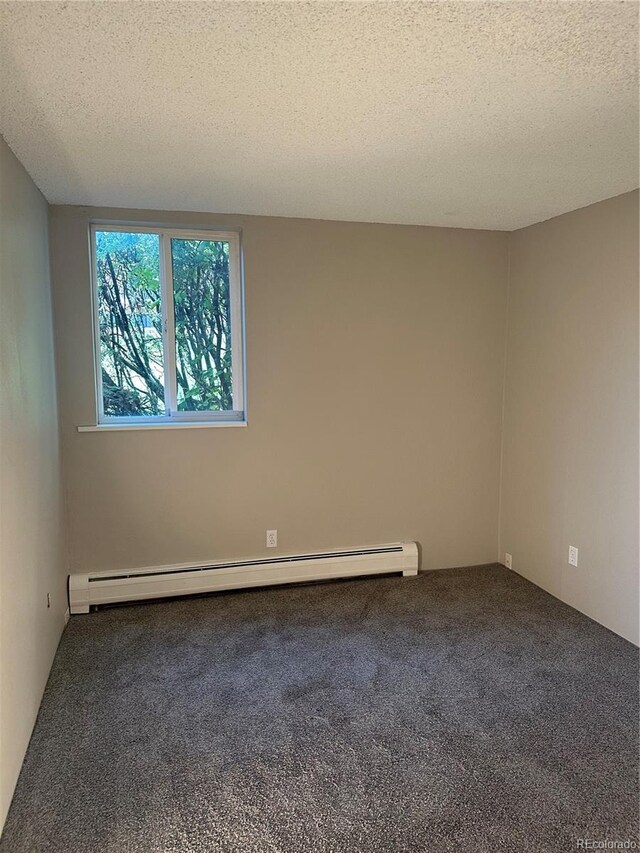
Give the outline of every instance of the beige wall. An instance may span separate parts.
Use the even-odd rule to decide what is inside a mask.
[[[510,239],[510,281],[502,491],[500,553],[511,552],[514,570],[628,639],[638,642],[638,227],[638,192],[614,198],[513,233]],[[568,565],[568,545],[579,547],[579,569]]]
[[[266,528],[279,529],[279,553],[415,539],[422,543],[425,568],[492,562],[496,556],[501,411],[507,271],[506,233],[268,218],[52,207],[51,230],[71,571],[100,570],[263,554]],[[200,226],[242,226],[246,276],[248,427],[111,433],[77,433],[76,428],[95,419],[87,231],[90,218],[159,221]]]
[[[63,625],[66,606],[66,570],[63,557],[59,451],[49,273],[46,202],[4,141],[0,136],[0,604],[0,828],[4,821]],[[47,609],[47,593],[51,593],[51,607]]]

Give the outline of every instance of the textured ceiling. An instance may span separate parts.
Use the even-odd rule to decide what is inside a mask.
[[[204,2],[175,2],[0,2],[0,130],[50,202],[280,215],[353,220],[512,229],[630,190],[638,185],[638,4],[630,2]]]

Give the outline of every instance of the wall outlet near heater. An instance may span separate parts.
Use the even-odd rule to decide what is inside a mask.
[[[569,546],[568,559],[569,564],[575,567],[578,567],[578,548],[574,546]]]
[[[266,547],[270,548],[277,547],[277,530],[266,530]]]

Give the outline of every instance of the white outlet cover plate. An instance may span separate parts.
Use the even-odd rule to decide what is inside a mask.
[[[506,568],[511,569],[512,569],[512,555],[509,553],[505,553],[505,564]]]
[[[569,546],[569,551],[568,560],[569,564],[573,566],[578,567],[578,548],[574,546]]]
[[[266,543],[267,547],[277,547],[277,530],[266,530]]]

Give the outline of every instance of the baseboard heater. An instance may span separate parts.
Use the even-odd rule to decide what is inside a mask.
[[[404,542],[358,549],[304,554],[228,562],[214,562],[143,568],[124,571],[71,574],[68,582],[70,614],[88,613],[91,606],[96,605],[253,587],[381,574],[401,573],[405,576],[417,575],[418,569],[418,550],[415,542]]]

